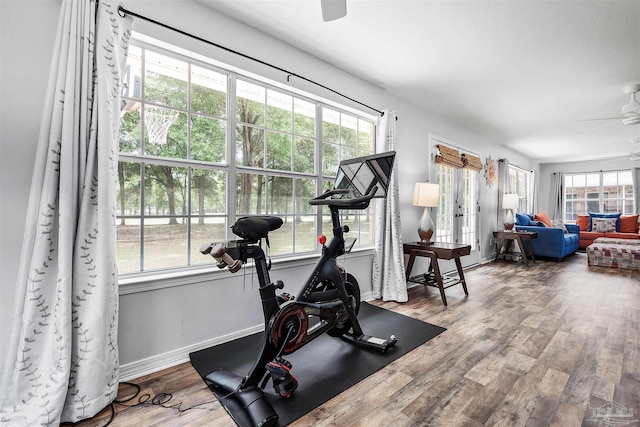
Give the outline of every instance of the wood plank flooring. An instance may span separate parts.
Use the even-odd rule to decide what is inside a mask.
[[[527,268],[520,263],[505,261],[483,265],[465,271],[469,292],[466,298],[460,285],[447,289],[448,307],[443,306],[437,289],[418,287],[410,289],[408,304],[374,301],[376,305],[447,328],[445,332],[296,421],[292,426],[558,426],[565,427],[614,425],[613,411],[631,416],[619,418],[631,426],[640,426],[640,272],[587,266],[586,254],[578,253],[561,262],[538,261]],[[146,404],[133,407],[115,405],[116,414],[111,426],[231,426],[235,425],[207,388],[190,364],[186,363],[133,381],[150,397],[170,392],[173,398],[164,406]],[[78,426],[103,426],[110,419],[110,410],[106,409],[93,419],[74,424]],[[132,387],[122,385],[119,398],[124,399],[131,393]],[[200,405],[181,413],[176,405],[183,409]]]

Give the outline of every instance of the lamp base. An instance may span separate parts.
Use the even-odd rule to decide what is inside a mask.
[[[418,229],[418,234],[420,238],[421,243],[430,243],[432,235],[433,235],[433,229],[421,230],[423,229]]]
[[[506,213],[504,217],[504,227],[505,231],[513,231],[514,223],[514,217],[512,209],[506,209]]]
[[[422,243],[426,244],[430,242],[434,232],[435,228],[430,216],[429,210],[425,207],[423,214],[418,225],[418,234]]]

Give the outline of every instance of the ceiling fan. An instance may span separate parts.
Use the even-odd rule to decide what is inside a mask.
[[[583,120],[584,121],[594,121],[607,120],[612,122],[597,127],[591,130],[597,129],[619,123],[626,125],[636,125],[640,124],[640,103],[636,98],[636,94],[640,93],[640,84],[633,84],[622,89],[625,93],[630,95],[630,101],[622,107],[621,116],[612,118],[606,118]]]
[[[346,16],[347,11],[346,4],[346,0],[321,0],[321,5],[323,21],[327,22],[341,18]]]

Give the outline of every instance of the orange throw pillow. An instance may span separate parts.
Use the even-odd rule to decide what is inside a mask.
[[[576,225],[578,225],[580,231],[588,231],[590,215],[577,215]]]
[[[552,225],[551,221],[548,216],[545,212],[541,212],[537,214],[534,214],[534,220],[542,222],[547,227],[552,227]]]
[[[621,215],[620,218],[619,228],[619,232],[624,233],[638,233],[639,226],[638,222],[639,214],[633,215]]]

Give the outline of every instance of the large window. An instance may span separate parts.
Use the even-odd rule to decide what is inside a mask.
[[[129,48],[126,81],[122,96],[118,193],[117,252],[120,273],[129,273],[167,268],[180,268],[211,262],[197,250],[203,242],[233,240],[229,227],[238,217],[259,214],[278,215],[286,224],[270,236],[271,255],[289,255],[317,251],[316,235],[321,232],[330,233],[328,213],[308,205],[308,200],[331,185],[341,159],[371,154],[375,146],[375,126],[372,117],[355,113],[212,65],[192,58],[134,42]],[[344,221],[351,229],[350,236],[357,237],[360,245],[372,244],[372,210],[345,212]]]
[[[565,174],[565,199],[564,203],[565,211],[564,215],[566,221],[575,221],[578,214],[586,214],[590,212],[600,212],[630,214],[634,213],[634,203],[632,175],[630,170],[619,171],[597,172],[573,174]]]
[[[531,201],[532,187],[533,172],[525,170],[513,165],[509,165],[509,192],[518,195],[518,207],[517,212],[522,213],[531,213],[533,208]]]

